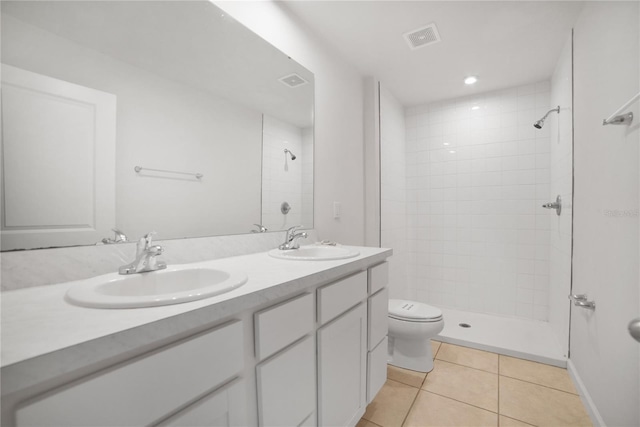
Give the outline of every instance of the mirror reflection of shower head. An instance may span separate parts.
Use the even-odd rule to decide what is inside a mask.
[[[290,154],[291,158],[292,161],[296,159],[296,157],[290,150],[286,149],[284,149],[285,154],[288,153]]]
[[[545,120],[550,113],[555,111],[556,112],[559,114],[560,110],[560,106],[557,107],[557,108],[549,110],[544,116],[544,117],[539,120],[535,122],[533,126],[538,129],[540,129],[543,127],[544,123]]]

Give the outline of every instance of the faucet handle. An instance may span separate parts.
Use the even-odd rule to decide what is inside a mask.
[[[152,244],[153,237],[158,233],[154,231],[152,231],[140,238],[137,244],[137,251],[136,251],[138,256],[143,253],[143,252],[148,251]]]
[[[158,232],[152,231],[148,233],[143,237],[145,241],[145,245],[147,249],[148,248],[151,246],[152,242],[154,236],[158,234],[156,233]]]
[[[288,237],[294,234],[294,233],[297,229],[302,227],[302,225],[295,225],[297,226],[293,226],[287,229],[287,237]]]

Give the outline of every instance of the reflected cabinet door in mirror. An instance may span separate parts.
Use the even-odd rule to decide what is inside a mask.
[[[115,178],[114,174],[115,156],[116,96],[110,94],[2,64],[2,170],[2,249],[32,248],[94,243],[109,232],[115,220]]]
[[[314,75],[208,1],[0,1],[2,63],[24,72],[38,82],[52,82],[57,91],[75,87],[72,95],[2,82],[4,164],[2,250],[94,244],[114,241],[111,229],[117,228],[133,242],[150,230],[157,230],[159,240],[250,233],[255,224],[265,224],[270,232],[298,225],[312,228]],[[111,97],[112,112],[108,126],[102,99]],[[110,138],[111,152],[103,154],[101,140]],[[291,206],[288,216],[280,212],[283,201]],[[39,240],[42,235],[55,236],[54,240]]]

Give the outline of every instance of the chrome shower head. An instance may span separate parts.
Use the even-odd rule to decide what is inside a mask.
[[[544,116],[544,117],[534,123],[533,126],[538,129],[540,129],[543,127],[544,123],[545,120],[550,113],[555,111],[555,112],[559,113],[560,112],[560,108],[558,105],[557,108],[549,110]]]
[[[288,153],[290,154],[291,158],[292,161],[296,159],[296,157],[290,150],[286,149],[284,149],[285,154]]]

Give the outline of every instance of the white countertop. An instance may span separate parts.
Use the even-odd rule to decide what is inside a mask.
[[[248,277],[247,283],[239,288],[224,294],[197,301],[166,306],[130,309],[96,309],[79,307],[66,302],[64,295],[76,282],[70,282],[11,291],[2,293],[2,346],[0,355],[3,380],[3,395],[34,384],[62,375],[66,372],[87,366],[146,345],[157,343],[195,328],[227,318],[237,313],[307,288],[329,282],[383,261],[393,253],[390,249],[353,247],[361,253],[358,257],[329,261],[297,261],[274,259],[265,252],[194,263],[198,265],[245,272]]]

